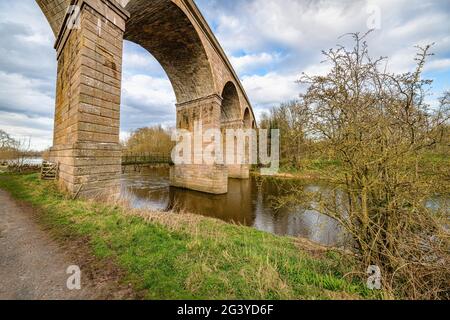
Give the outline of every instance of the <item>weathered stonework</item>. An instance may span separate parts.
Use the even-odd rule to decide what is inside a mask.
[[[70,4],[71,0],[38,0],[36,1],[47,18],[55,36],[58,36],[59,32],[67,11],[67,9]]]
[[[54,135],[54,145],[51,151],[51,160],[59,163],[59,184],[70,193],[89,196],[106,193],[111,194],[119,192],[121,165],[121,149],[119,143],[122,49],[125,22],[128,16],[125,10],[108,0],[89,0],[76,3],[81,8],[78,28],[62,28],[56,43],[58,66]]]
[[[176,165],[171,168],[171,182],[172,186],[184,188],[204,192],[216,194],[225,194],[228,190],[228,171],[226,165],[209,165],[204,163],[203,158],[203,150],[209,144],[200,140],[200,143],[194,141],[196,137],[192,135],[192,153],[190,162],[195,164],[185,165]],[[218,94],[206,97],[177,105],[177,128],[194,132],[195,123],[201,123],[203,132],[212,129],[220,127],[220,120],[222,99]]]
[[[225,86],[222,93],[223,101],[221,111],[221,128],[223,135],[223,143],[226,147],[228,139],[226,133],[227,129],[241,130],[249,127],[245,125],[243,117],[242,119],[240,98],[235,84],[230,81]],[[238,157],[245,157],[238,148],[237,141],[234,144],[234,164],[231,164],[232,161],[225,156],[225,160],[227,164],[229,178],[240,179],[249,179],[250,175],[250,166],[246,164],[241,164],[238,161]]]
[[[227,158],[227,154],[224,155],[225,161],[227,165],[229,178],[238,179],[249,179],[250,175],[250,166],[247,164],[238,164],[238,157],[245,157],[238,148],[238,143],[235,137],[233,155],[234,153],[234,163],[236,164],[231,164],[232,160]],[[231,139],[227,135],[226,130],[229,129],[237,130],[244,129],[244,124],[242,120],[234,120],[230,121],[222,121],[221,126],[223,138],[223,144],[226,148],[228,144],[228,139]]]
[[[220,45],[195,4],[192,0],[36,0],[49,22],[57,39],[56,44],[58,68],[54,137],[54,144],[51,154],[52,160],[60,163],[60,185],[71,193],[88,196],[119,189],[120,167],[120,151],[119,142],[122,53],[123,39],[135,42],[149,51],[160,63],[165,70],[173,86],[177,99],[177,127],[182,128],[193,123],[195,119],[201,119],[205,131],[209,128],[225,128],[230,121],[241,124],[245,128],[255,125],[254,116],[248,99],[238,78]],[[248,178],[248,166],[198,165],[177,166],[172,169],[171,179],[174,186],[218,194],[227,192],[227,177]],[[72,18],[67,12],[69,4],[81,8],[79,29],[69,29],[67,22]]]

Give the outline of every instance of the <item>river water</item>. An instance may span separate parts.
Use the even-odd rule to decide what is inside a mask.
[[[273,197],[279,197],[283,192],[282,183],[273,179],[260,184],[255,177],[248,180],[229,179],[229,192],[225,195],[211,195],[198,192],[170,187],[169,182],[169,169],[160,168],[158,169],[148,169],[140,173],[125,173],[122,178],[122,194],[131,202],[132,206],[136,208],[166,211],[171,210],[179,211],[180,210],[209,217],[220,219],[224,221],[253,227],[259,230],[279,235],[284,235],[307,238],[312,241],[328,246],[344,246],[348,242],[343,232],[336,221],[313,210],[306,209],[301,206],[297,206],[275,210],[273,206]],[[318,189],[326,187],[316,184],[309,184],[301,187]]]
[[[38,166],[42,165],[43,161],[44,160],[40,157],[33,157],[31,158],[18,159],[8,160],[1,160],[0,158],[0,162],[5,162],[8,164],[12,165],[20,163],[20,164],[27,165]]]

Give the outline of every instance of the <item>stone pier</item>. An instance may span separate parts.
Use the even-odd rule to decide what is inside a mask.
[[[128,13],[114,1],[104,0],[75,1],[78,10],[68,11],[56,42],[58,66],[54,134],[54,145],[51,151],[51,160],[59,164],[59,182],[62,188],[70,193],[89,197],[101,194],[115,194],[119,192],[121,165],[121,149],[119,142],[122,54],[123,36]]]
[[[182,164],[176,165],[171,168],[171,182],[172,186],[190,189],[197,191],[215,194],[224,194],[228,192],[228,171],[226,166],[222,164],[217,164],[213,165],[204,163],[203,155],[205,147],[209,144],[202,141],[193,141],[199,138],[193,135],[191,145],[193,146],[190,158],[190,164]],[[220,119],[222,98],[217,94],[177,105],[177,128],[186,130],[190,132],[194,133],[194,127],[196,123],[202,125],[202,131],[205,132],[209,129],[215,129],[220,127]]]
[[[234,146],[233,155],[233,159],[228,159],[225,153],[225,160],[228,171],[229,178],[238,179],[249,179],[250,175],[250,167],[247,163],[243,163],[239,161],[240,158],[247,159],[246,154],[246,149],[245,140],[243,146],[244,150],[240,149],[238,144],[238,140],[235,136],[233,146]],[[226,121],[221,123],[221,127],[223,136],[223,143],[225,147],[230,145],[229,139],[233,138],[228,136],[227,135],[227,129],[238,130],[244,130],[244,124],[243,120],[237,120],[232,120]],[[234,164],[230,163],[233,162]]]

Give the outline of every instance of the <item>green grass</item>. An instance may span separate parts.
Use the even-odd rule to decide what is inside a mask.
[[[342,165],[338,160],[319,158],[315,158],[313,159],[302,159],[298,166],[286,165],[282,165],[280,169],[281,176],[287,174],[295,178],[311,180],[316,180],[325,179],[329,176],[333,176],[337,172],[342,171]],[[450,165],[450,159],[447,148],[442,150],[424,152],[420,157],[418,165],[419,165],[419,170],[426,176],[434,175],[438,172],[447,172]]]
[[[96,257],[114,262],[125,271],[127,281],[132,283],[137,292],[144,292],[147,299],[298,299],[369,298],[373,296],[358,279],[343,278],[352,266],[351,259],[343,254],[333,251],[313,256],[300,249],[296,239],[271,235],[246,227],[231,225],[215,220],[196,216],[161,213],[130,212],[119,206],[79,200],[73,201],[58,192],[54,183],[39,180],[37,174],[29,175],[0,175],[0,188],[7,190],[17,199],[27,202],[39,210],[40,221],[59,235],[66,237],[87,237],[92,251]]]
[[[291,163],[281,163],[280,166],[279,174],[276,175],[277,177],[288,178],[303,180],[313,180],[317,181],[326,179],[328,175],[332,175],[341,168],[341,164],[339,161],[335,160],[322,159],[318,158],[319,159],[302,159],[296,166]],[[253,172],[258,175],[259,170],[255,169]]]

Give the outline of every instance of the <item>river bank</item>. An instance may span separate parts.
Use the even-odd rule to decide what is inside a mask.
[[[311,208],[314,204],[306,201],[300,204],[275,207],[275,201],[283,196],[294,187],[305,191],[318,190],[326,192],[330,187],[322,181],[302,181],[274,178],[259,178],[252,175],[249,179],[228,179],[228,193],[223,195],[211,195],[190,190],[170,187],[170,174],[168,169],[160,168],[147,169],[137,172],[128,172],[122,175],[121,182],[121,195],[129,203],[131,208],[159,211],[187,212],[221,220],[229,223],[251,227],[258,230],[282,236],[300,237],[325,246],[351,249],[351,243],[338,222]]]
[[[274,178],[311,181],[330,181],[338,173],[342,173],[342,166],[338,161],[331,159],[303,159],[298,166],[290,167],[281,167],[279,171],[270,177]],[[450,166],[450,158],[446,151],[428,151],[421,154],[417,164],[417,171],[425,176],[434,175],[438,173],[448,178],[448,169]],[[252,171],[253,176],[261,176],[258,169]]]
[[[0,188],[6,190],[15,198],[30,204],[39,212],[39,222],[61,239],[85,238],[92,253],[99,261],[115,264],[124,271],[122,282],[131,284],[136,292],[142,292],[145,299],[360,299],[373,297],[373,293],[367,290],[363,280],[344,276],[355,270],[351,257],[341,252],[323,248],[295,238],[277,236],[247,227],[227,224],[221,221],[196,215],[153,212],[126,208],[117,203],[106,204],[92,201],[72,200],[57,191],[54,183],[39,180],[37,175],[0,175]]]
[[[282,171],[270,176],[272,178],[286,179],[295,180],[301,180],[318,181],[325,180],[325,178],[322,174],[318,172],[308,171],[300,171],[294,172]],[[261,175],[259,171],[252,171],[251,174],[257,177],[265,177]]]

